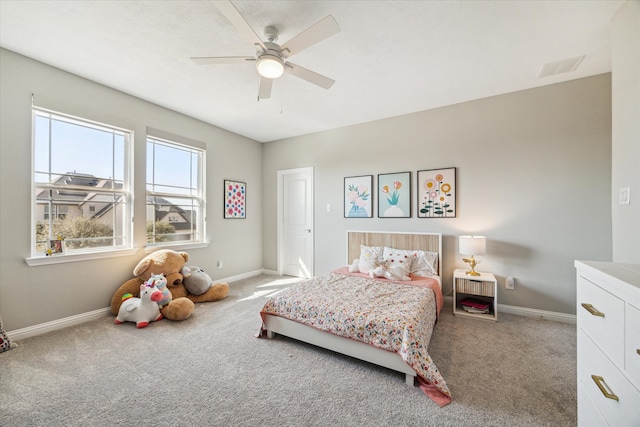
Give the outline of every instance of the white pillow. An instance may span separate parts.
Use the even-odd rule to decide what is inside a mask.
[[[382,261],[382,257],[383,247],[377,247],[361,245],[360,257],[358,266],[360,273],[369,273],[370,270],[376,268]]]
[[[359,259],[355,259],[349,267],[348,271],[352,273],[357,272],[359,272]]]
[[[385,247],[383,249],[383,261],[388,268],[400,269],[404,270],[405,274],[407,275],[412,272],[412,267],[415,257],[413,251],[401,250],[393,248]]]
[[[413,264],[411,273],[418,276],[427,277],[438,274],[438,252],[419,251],[415,251],[416,257]]]
[[[438,252],[433,252],[418,250],[407,250],[385,247],[383,250],[383,259],[386,259],[392,252],[398,255],[405,255],[410,258],[412,261],[407,272],[417,276],[428,277],[433,275],[437,275],[438,267]]]

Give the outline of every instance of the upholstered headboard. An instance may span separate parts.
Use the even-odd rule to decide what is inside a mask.
[[[408,232],[390,232],[368,231],[357,231],[347,230],[347,265],[360,256],[360,245],[373,246],[385,246],[399,249],[420,250],[438,253],[438,275],[442,276],[442,235],[438,233]]]

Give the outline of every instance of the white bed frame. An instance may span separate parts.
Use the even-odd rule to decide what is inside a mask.
[[[273,338],[277,333],[304,342],[400,372],[405,374],[406,384],[415,386],[416,373],[398,354],[347,338],[339,336],[293,321],[278,316],[264,315],[264,324],[268,338]],[[360,245],[373,246],[386,246],[401,249],[411,249],[438,252],[438,275],[442,270],[442,237],[440,233],[377,232],[357,231],[347,231],[347,266],[360,255]]]

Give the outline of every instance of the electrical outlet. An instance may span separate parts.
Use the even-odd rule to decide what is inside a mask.
[[[505,280],[505,289],[510,290],[514,290],[515,280],[513,277],[507,277]]]
[[[220,260],[218,261],[217,262],[217,267],[218,269],[222,269],[222,261]]]

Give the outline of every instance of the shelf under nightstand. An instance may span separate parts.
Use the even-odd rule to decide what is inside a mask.
[[[493,274],[489,273],[482,273],[478,276],[467,275],[465,269],[454,269],[453,286],[453,314],[463,316],[479,319],[496,321],[498,313],[497,308],[497,281]],[[488,313],[471,313],[465,310],[459,302],[466,298],[471,298],[478,301],[490,304]]]

